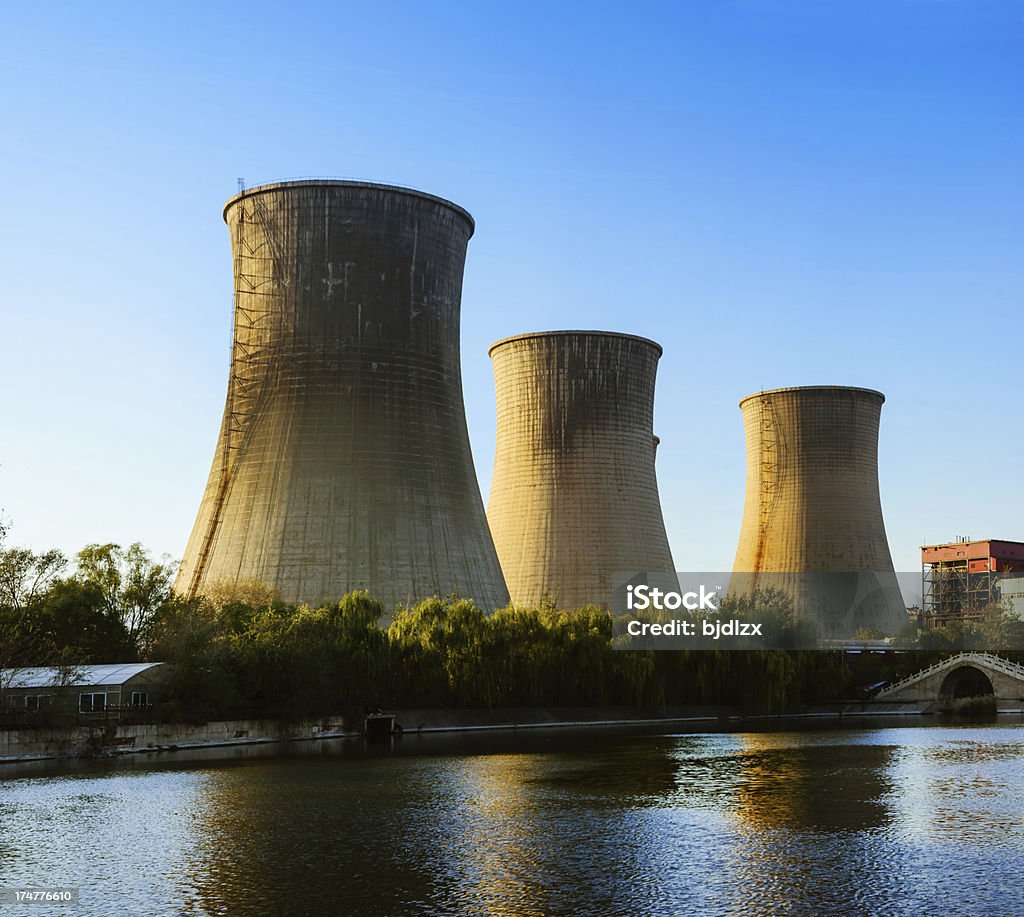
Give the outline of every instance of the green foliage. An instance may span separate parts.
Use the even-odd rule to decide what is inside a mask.
[[[46,590],[67,565],[67,559],[60,551],[52,550],[38,554],[26,548],[0,549],[0,606],[20,611],[30,607]]]
[[[795,665],[795,695],[792,688],[789,698],[790,703],[800,702],[807,704],[823,703],[852,696],[854,678],[851,670],[844,661],[841,654],[814,652],[797,652],[789,654]]]
[[[849,690],[851,677],[839,654],[789,651],[688,650],[663,652],[615,649],[611,617],[603,608],[558,609],[552,601],[535,608],[505,608],[487,616],[468,599],[432,597],[413,606],[396,608],[388,625],[387,610],[365,592],[350,592],[334,604],[289,606],[266,583],[250,582],[211,588],[211,595],[188,600],[171,593],[172,564],[154,561],[141,546],[90,545],[78,554],[74,574],[62,576],[66,562],[57,551],[38,555],[24,549],[0,549],[0,668],[142,660],[173,662],[170,689],[178,718],[210,719],[237,716],[312,717],[374,707],[443,707],[732,705],[752,713],[776,713],[801,703],[831,700]],[[722,609],[734,617],[766,622],[791,636],[794,649],[806,638],[785,596],[764,592],[736,600]],[[1022,626],[993,611],[986,635],[1020,633]]]
[[[783,710],[795,700],[791,694],[791,687],[795,682],[796,667],[789,653],[777,651],[735,651],[727,654],[726,663],[731,679],[738,687],[738,702],[743,712],[751,714],[767,714]]]
[[[722,618],[734,617],[742,621],[763,624],[763,633],[773,635],[772,641],[774,645],[790,649],[807,649],[816,646],[819,640],[818,630],[812,622],[800,619],[796,616],[791,596],[783,590],[770,586],[739,596],[727,595],[721,600],[718,616]]]
[[[172,565],[154,562],[138,543],[125,550],[114,544],[86,546],[78,555],[75,572],[63,577],[68,561],[58,550],[37,553],[25,548],[0,548],[0,668],[61,664],[68,659],[80,664],[136,660],[146,649],[149,625],[171,600]]]
[[[46,602],[57,576],[67,564],[67,559],[57,550],[37,554],[26,548],[0,548],[0,669],[37,664],[41,662],[55,662],[74,647],[63,647],[53,631],[53,619],[42,614],[42,607]],[[76,638],[76,634],[62,634],[60,638]],[[0,526],[0,543],[6,531]]]
[[[28,604],[17,606],[6,604],[0,607],[0,669],[36,665],[57,665],[67,660],[82,664],[115,661],[131,661],[138,658],[136,646],[119,618],[109,612],[98,589],[72,579],[57,579],[43,593],[32,597]]]
[[[76,556],[77,568],[74,579],[83,584],[98,590],[107,612],[120,618],[133,641],[144,639],[146,629],[161,606],[170,599],[175,567],[168,562],[156,563],[137,541],[125,550],[116,544],[88,545]]]
[[[73,579],[57,581],[31,608],[32,627],[50,649],[47,653],[47,662],[55,664],[63,660],[84,664],[136,660],[138,655],[135,643],[120,617],[109,609],[102,593],[96,586]]]
[[[948,653],[977,651],[982,652],[1015,652],[1024,651],[1024,621],[1008,613],[998,601],[982,609],[978,620],[954,621],[939,627],[920,627],[912,622],[906,625],[897,636],[896,643],[901,649]]]
[[[385,609],[363,592],[353,592],[334,604],[315,608],[275,604],[257,609],[235,601],[218,609],[206,601],[172,603],[156,618],[150,650],[152,658],[176,663],[177,689],[182,704],[202,705],[206,715],[262,715],[304,717],[368,707],[566,706],[611,705],[654,707],[670,704],[730,704],[752,713],[778,712],[824,692],[815,680],[819,669],[829,687],[845,686],[849,676],[835,654],[808,653],[695,651],[691,652],[620,651],[613,648],[611,616],[593,605],[575,610],[504,608],[487,617],[468,599],[434,597],[397,611],[385,629]]]
[[[208,720],[240,706],[244,698],[238,691],[234,655],[223,636],[224,630],[213,607],[202,599],[185,600],[174,596],[156,612],[150,626],[147,656],[152,661],[171,661],[169,690],[182,712],[176,719]]]

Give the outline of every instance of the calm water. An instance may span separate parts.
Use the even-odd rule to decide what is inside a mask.
[[[352,744],[307,746],[305,756],[272,759],[244,756],[231,763],[124,767],[0,781],[0,886],[49,884],[79,887],[82,901],[57,914],[508,914],[1024,914],[1019,868],[1024,852],[1024,726],[876,728],[862,731],[654,736],[515,736],[468,740],[402,740],[401,753],[365,754]],[[39,905],[21,909],[27,915],[48,913]]]

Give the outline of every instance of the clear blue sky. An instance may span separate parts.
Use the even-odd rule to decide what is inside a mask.
[[[1019,0],[693,0],[663,4],[227,3],[216,9],[197,4],[17,4],[7,7],[0,36],[2,333],[5,383],[0,444],[0,505],[13,523],[10,542],[73,551],[92,541],[134,542],[180,557],[211,461],[226,385],[231,309],[230,249],[220,210],[241,175],[250,184],[300,176],[349,176],[410,185],[452,199],[476,216],[463,297],[463,361],[470,430],[484,497],[490,482],[495,427],[489,342],[522,331],[580,327],[640,333],[663,343],[656,412],[662,503],[679,569],[730,569],[742,512],[745,461],[739,397],[764,387],[847,383],[885,391],[880,454],[883,509],[897,569],[917,569],[919,544],[966,535],[1024,540],[1020,338],[1024,276],[1024,3]]]

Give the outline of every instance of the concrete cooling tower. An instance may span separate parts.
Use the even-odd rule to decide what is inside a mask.
[[[277,587],[285,601],[333,601],[349,590],[365,588],[387,604],[456,592],[489,610],[507,603],[507,592],[487,525],[473,463],[464,412],[459,343],[460,302],[465,254],[475,223],[465,210],[445,200],[409,189],[353,181],[299,181],[256,186],[228,200],[223,213],[231,234],[235,285],[233,345],[226,406],[209,479],[175,586],[191,596],[213,584],[257,578]]]
[[[499,341],[490,348],[496,381],[497,425],[494,473],[487,515],[513,604],[535,607],[545,596],[564,609],[591,603],[610,606],[617,576],[645,570],[676,577],[660,508],[655,471],[656,438],[653,434],[653,410],[656,367],[662,352],[658,343],[629,335],[591,331],[527,333]]]
[[[907,619],[888,547],[880,504],[877,461],[879,422],[884,395],[868,389],[824,386],[773,389],[752,395],[740,401],[746,433],[747,485],[742,527],[729,591],[734,595],[770,587],[781,588],[792,596],[798,616],[814,621],[822,638],[849,638],[863,628],[884,636],[895,633]]]

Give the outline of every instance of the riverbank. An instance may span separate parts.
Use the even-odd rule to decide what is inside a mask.
[[[363,737],[362,724],[340,715],[313,720],[289,721],[268,719],[219,721],[200,724],[99,724],[59,728],[0,730],[0,763],[57,758],[91,757],[169,752],[190,749]],[[442,709],[409,709],[394,711],[396,733],[421,734],[538,728],[558,728],[654,725],[691,722],[715,722],[736,713],[728,708],[704,707],[665,708],[654,711],[638,711],[634,708],[570,708]]]
[[[505,732],[518,730],[639,729],[694,731],[732,731],[804,728],[813,724],[851,725],[858,720],[884,721],[938,715],[929,705],[915,702],[885,703],[865,702],[841,702],[771,715],[744,715],[736,708],[720,706],[667,707],[649,711],[623,707],[575,707],[475,709],[409,709],[393,711],[398,735]],[[218,721],[202,724],[98,724],[56,729],[0,730],[0,766],[29,761],[68,758],[111,758],[124,755],[156,755],[195,749],[230,749],[241,746],[363,738],[362,725],[339,716],[296,722],[267,719]],[[1021,714],[1017,709],[997,711],[1006,714]]]

